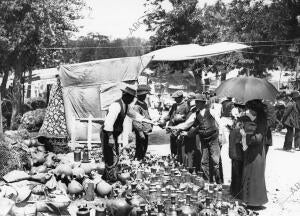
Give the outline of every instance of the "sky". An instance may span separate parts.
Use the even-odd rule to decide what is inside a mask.
[[[131,36],[147,39],[151,36],[152,33],[146,31],[146,26],[141,25],[134,31],[131,30],[134,29],[134,25],[139,22],[139,18],[143,16],[146,9],[143,4],[147,1],[145,0],[85,0],[87,4],[92,10],[86,10],[82,13],[85,17],[84,19],[77,22],[77,25],[81,27],[77,36],[85,35],[90,32],[96,32],[108,36],[112,39],[119,38],[125,38]],[[199,5],[206,3],[212,3],[217,0],[199,0]],[[170,10],[172,5],[167,1],[163,6],[166,10]]]

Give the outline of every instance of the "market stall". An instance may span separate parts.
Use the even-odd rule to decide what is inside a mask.
[[[77,149],[65,154],[56,154],[46,151],[45,146],[26,134],[19,134],[20,139],[16,140],[12,135],[6,152],[12,152],[16,146],[24,151],[24,160],[16,164],[16,169],[9,172],[3,173],[0,183],[0,206],[3,210],[0,215],[102,215],[124,216],[131,215],[234,215],[254,215],[251,211],[245,209],[242,203],[238,202],[221,188],[207,182],[203,178],[203,174],[192,167],[185,167],[169,155],[159,156],[148,153],[142,163],[133,159],[134,155],[133,147],[129,146],[120,150],[118,181],[113,184],[106,183],[101,177],[105,167],[101,148],[97,147],[90,149],[86,147]],[[243,45],[237,46],[230,43],[223,43],[204,47],[187,46],[187,50],[180,55],[167,59],[164,51],[156,51],[141,57],[135,57],[105,60],[61,66],[60,71],[61,89],[59,86],[54,93],[61,94],[59,106],[61,111],[63,106],[65,114],[63,136],[67,130],[71,137],[76,137],[84,130],[80,123],[75,122],[76,118],[86,118],[91,115],[95,118],[104,117],[102,111],[106,109],[111,102],[120,97],[120,86],[125,83],[135,85],[137,78],[151,60],[160,61],[182,60],[206,57],[230,52],[247,47]],[[6,157],[13,161],[13,155],[7,153]],[[100,128],[99,123],[94,132],[99,134]],[[57,106],[57,103],[52,103],[52,107]],[[52,130],[45,130],[49,135]],[[171,47],[171,50],[179,48]],[[190,51],[190,47],[196,48]]]

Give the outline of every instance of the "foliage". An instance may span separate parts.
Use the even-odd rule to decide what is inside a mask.
[[[6,46],[0,51],[6,51],[8,54],[9,63],[12,68],[16,67],[18,61],[21,61],[24,70],[30,69],[34,67],[49,67],[53,66],[59,57],[60,53],[56,51],[49,52],[44,50],[43,47],[55,47],[64,46],[69,36],[70,36],[68,32],[73,32],[77,30],[76,26],[74,25],[73,21],[80,18],[78,14],[83,5],[83,0],[61,0],[57,1],[51,0],[15,0],[17,1],[2,0],[0,6],[0,22],[1,42]]]
[[[22,75],[26,70],[30,70],[36,67],[51,67],[57,65],[63,57],[63,51],[57,51],[49,49],[44,49],[44,47],[60,47],[65,45],[70,33],[77,30],[73,20],[80,19],[79,12],[84,5],[82,0],[17,0],[13,1],[7,0],[2,0],[0,4],[0,53],[6,57],[1,60],[0,64],[4,65],[5,70],[10,70],[14,72],[13,90],[11,95],[12,107],[12,116],[11,121],[14,123],[18,114],[20,111],[22,83]]]
[[[296,61],[294,57],[300,54],[299,49],[299,44],[293,39],[299,39],[300,35],[300,29],[296,20],[297,10],[299,11],[299,6],[298,9],[295,1],[274,0],[269,4],[265,4],[262,0],[258,1],[248,0],[246,1],[234,0],[229,5],[227,18],[230,24],[227,40],[247,42],[248,44],[252,45],[252,49],[250,53],[243,53],[243,59],[250,60],[247,65],[242,63],[238,66],[246,66],[250,72],[257,75],[261,75],[268,69],[278,68],[279,65],[284,66],[288,69],[295,69]],[[298,51],[291,53],[290,48],[296,46],[298,47]],[[280,57],[280,55],[292,57]]]
[[[3,140],[0,140],[0,158],[1,156],[0,165],[0,177],[2,177],[9,172],[15,170],[21,170],[30,167],[31,162],[30,158],[30,154],[28,150],[28,147],[23,145],[22,143],[24,139],[26,139],[30,137],[28,132],[23,130],[21,131],[9,131],[5,132],[5,137],[4,135]]]
[[[123,39],[118,39],[110,40],[108,36],[102,35],[98,33],[90,33],[86,36],[82,36],[75,40],[69,41],[68,47],[76,47],[79,49],[73,50],[73,60],[77,62],[83,62],[103,59],[124,57],[137,56],[141,55],[145,52],[142,47],[143,47],[145,42],[139,38],[131,37]]]
[[[30,110],[43,109],[47,107],[47,104],[44,98],[40,97],[35,97],[37,98],[30,98],[26,101],[25,102],[25,103],[29,108],[28,112]]]
[[[163,7],[162,4],[165,0],[147,0],[146,8],[154,8],[151,13],[147,14],[144,22],[148,27],[148,31],[155,32],[154,36],[149,39],[153,50],[173,45],[179,44],[196,43],[202,45],[224,41],[241,42],[252,46],[252,48],[241,52],[214,57],[207,59],[201,59],[187,62],[177,63],[164,63],[164,68],[162,71],[170,70],[168,71],[192,69],[196,78],[201,80],[201,75],[203,70],[209,70],[221,74],[234,68],[244,68],[244,72],[258,76],[262,76],[266,70],[276,68],[279,66],[289,69],[294,69],[296,64],[296,57],[300,55],[299,50],[300,29],[298,24],[296,18],[300,10],[298,1],[273,0],[267,4],[261,0],[233,0],[230,4],[226,4],[219,0],[213,5],[205,5],[201,9],[197,4],[197,0],[171,0],[172,8],[168,13]],[[160,66],[156,64],[152,64],[152,68],[159,70]]]
[[[40,128],[42,126],[45,115],[46,110],[44,109],[37,109],[35,110],[26,112],[22,117],[21,120],[20,124],[19,129],[25,129],[31,132],[36,131],[38,131]]]

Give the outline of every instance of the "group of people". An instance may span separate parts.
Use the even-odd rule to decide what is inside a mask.
[[[287,95],[287,100],[285,108],[283,114],[281,118],[281,122],[283,125],[287,130],[283,147],[283,150],[288,151],[292,151],[293,143],[294,140],[294,149],[298,151],[300,150],[300,121],[299,123],[300,115],[300,95],[298,91],[294,91],[290,93],[292,94]]]
[[[170,143],[171,153],[176,156],[178,161],[189,167],[196,167],[196,169],[203,172],[205,178],[211,182],[217,183],[219,187],[224,183],[223,168],[230,165],[223,163],[221,157],[228,157],[232,160],[231,169],[231,180],[230,191],[233,197],[238,198],[245,202],[249,206],[257,207],[263,205],[268,201],[267,197],[265,179],[265,172],[266,156],[269,146],[272,145],[272,137],[271,128],[274,123],[274,119],[275,112],[274,105],[267,101],[257,100],[248,101],[244,103],[228,98],[224,100],[220,100],[214,96],[210,96],[203,94],[191,94],[184,98],[183,93],[180,90],[172,95],[176,103],[170,109],[167,115],[162,118],[159,125],[165,128],[170,135]]]
[[[229,156],[232,161],[232,167],[231,184],[230,189],[233,196],[242,200],[249,206],[261,206],[267,202],[266,186],[265,181],[265,166],[268,147],[272,142],[270,128],[273,121],[272,111],[272,107],[269,103],[258,100],[249,101],[245,104],[234,101],[229,98],[223,101],[219,101],[215,96],[211,98],[204,94],[198,93],[191,93],[185,98],[182,91],[178,91],[172,94],[175,101],[166,115],[161,117],[159,121],[155,122],[151,120],[147,104],[145,100],[151,89],[146,85],[139,85],[136,91],[128,86],[122,89],[122,97],[118,100],[110,105],[104,124],[102,135],[104,159],[106,166],[103,178],[112,182],[117,180],[119,152],[118,136],[123,132],[123,123],[126,115],[133,119],[133,130],[136,136],[136,159],[142,160],[146,154],[148,143],[148,135],[152,130],[154,124],[166,129],[166,133],[170,133],[170,147],[171,153],[176,159],[187,167],[195,167],[197,171],[201,171],[208,181],[217,183],[220,188],[224,182],[223,175],[221,155]],[[136,96],[137,101],[132,106],[131,104]]]

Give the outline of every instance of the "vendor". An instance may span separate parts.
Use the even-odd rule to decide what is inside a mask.
[[[121,89],[122,93],[122,97],[110,105],[107,115],[104,122],[104,126],[102,134],[103,151],[104,157],[105,167],[105,171],[103,177],[106,180],[110,182],[115,182],[117,179],[117,170],[116,170],[119,159],[119,148],[118,139],[119,135],[123,132],[123,123],[126,115],[134,120],[151,124],[155,124],[151,120],[147,119],[135,111],[130,105],[133,101],[136,95],[136,90],[133,89],[127,86],[127,87]],[[109,142],[111,137],[114,142]]]
[[[147,123],[141,123],[137,121],[133,121],[133,129],[135,133],[136,137],[136,147],[135,158],[139,160],[141,160],[144,158],[147,151],[148,145],[148,134],[153,131],[152,130],[152,125]],[[139,85],[137,91],[137,100],[134,107],[135,111],[137,112],[146,118],[150,120],[150,116],[147,103],[145,101],[147,96],[150,92],[151,88],[147,85]]]
[[[190,111],[188,115],[187,116],[186,121],[177,125],[173,127],[169,126],[170,129],[174,130],[178,130],[179,133],[180,131],[180,136],[182,141],[180,151],[181,155],[179,155],[179,162],[181,162],[187,167],[196,167],[197,171],[200,171],[200,163],[201,157],[200,146],[200,142],[197,142],[196,135],[197,134],[193,133],[189,134],[188,132],[193,129],[192,127],[196,118],[196,111],[197,111],[196,107],[195,100],[191,100],[190,105]]]
[[[218,184],[223,184],[223,179],[220,164],[221,157],[220,152],[220,147],[218,137],[219,139],[219,130],[217,126],[215,114],[212,111],[210,107],[206,104],[207,100],[206,96],[202,94],[197,94],[195,99],[197,111],[196,112],[196,117],[193,125],[193,129],[189,131],[190,134],[197,133],[199,134],[201,144],[202,154],[201,163],[201,167],[204,173],[205,178],[211,182],[214,182]]]
[[[167,116],[165,116],[161,121],[159,125],[164,126],[168,120],[169,122],[167,128],[170,126],[175,126],[185,121],[187,116],[189,112],[189,108],[188,103],[184,100],[182,91],[176,91],[176,92],[172,94],[172,98],[174,98],[175,102],[170,109]],[[172,134],[171,132],[170,139],[170,146],[171,154],[177,156],[178,154],[178,148],[177,143],[178,139],[178,135]]]

